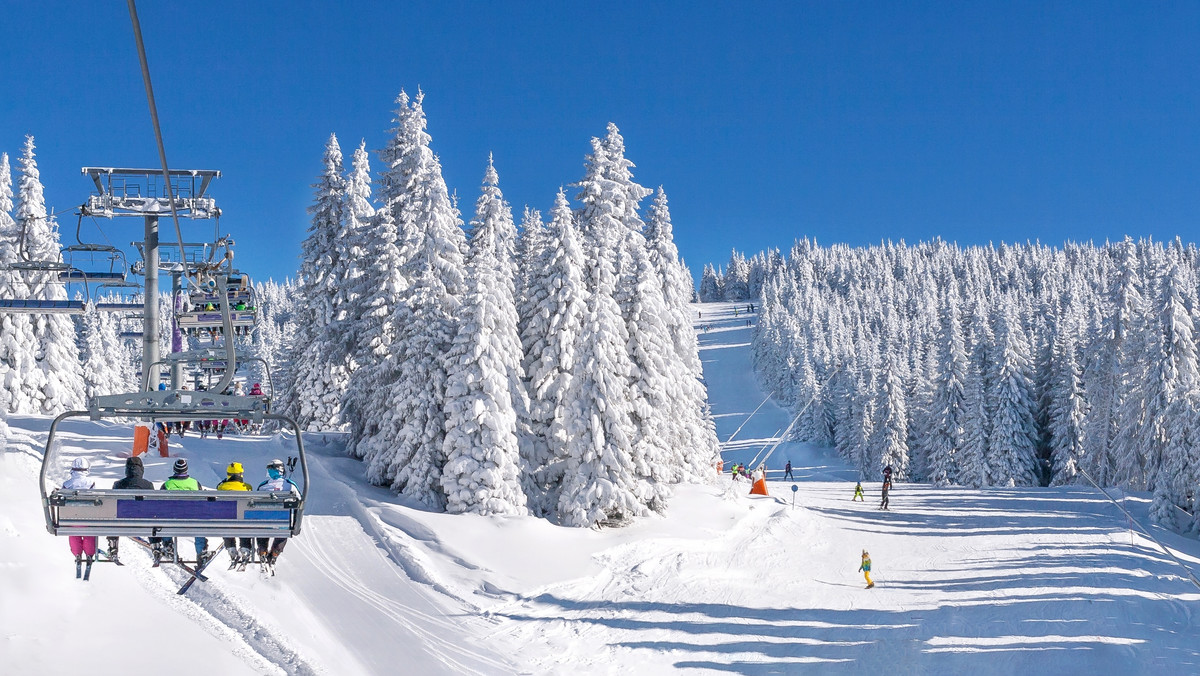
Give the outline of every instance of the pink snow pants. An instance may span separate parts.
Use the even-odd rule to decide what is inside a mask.
[[[97,536],[69,536],[69,545],[71,551],[74,556],[78,557],[83,553],[90,557],[94,557],[96,552],[97,544]]]

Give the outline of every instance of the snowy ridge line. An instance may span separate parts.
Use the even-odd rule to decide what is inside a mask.
[[[1187,577],[1197,589],[1200,589],[1200,582],[1192,571],[1136,519],[1116,500],[1097,484],[1093,479],[1081,466],[1078,470],[1084,477],[1128,518],[1129,522],[1137,526],[1138,530],[1149,538],[1173,561],[1184,570]]]

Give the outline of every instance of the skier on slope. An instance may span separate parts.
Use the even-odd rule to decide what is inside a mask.
[[[884,480],[882,487],[882,497],[880,507],[881,510],[888,510],[889,500],[889,492],[892,486],[890,478]]]
[[[861,481],[856,483],[856,485],[852,501],[858,500],[859,501],[865,501],[864,493],[863,489],[861,485]]]
[[[244,481],[244,473],[243,466],[238,462],[231,462],[227,468],[227,478],[216,486],[218,491],[252,491],[253,487]],[[235,537],[224,537],[223,541],[233,563],[239,563],[249,560],[252,545],[252,538],[248,537],[238,538],[235,545]]]
[[[95,488],[95,481],[89,477],[90,466],[86,458],[79,457],[73,461],[69,477],[62,485],[62,490],[89,490]],[[84,536],[70,535],[69,540],[69,546],[78,566],[83,561],[82,557],[85,553],[89,568],[95,557],[97,536]]]
[[[792,466],[789,459],[785,465],[785,473],[783,479],[785,480],[790,479],[794,480],[794,478],[792,470]]]
[[[279,459],[273,459],[267,467],[268,479],[259,484],[256,490],[263,491],[278,491],[300,493],[299,488],[290,478],[285,477],[285,463]],[[273,565],[283,550],[287,541],[287,537],[276,537],[272,543],[269,538],[257,538],[257,548],[260,559],[264,560],[269,565]]]
[[[114,482],[113,489],[122,490],[153,490],[155,486],[148,480],[144,479],[144,464],[141,456],[134,456],[126,459],[125,472],[125,477]],[[114,562],[118,562],[118,555],[119,537],[110,536],[107,540],[109,545],[108,554],[110,559]]]
[[[862,550],[862,561],[858,570],[863,573],[867,584],[866,589],[874,588],[874,584],[870,577],[871,561],[867,550]]]

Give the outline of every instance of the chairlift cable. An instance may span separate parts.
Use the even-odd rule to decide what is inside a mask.
[[[177,239],[180,245],[181,258],[185,256],[185,252],[183,248],[183,238],[179,221],[164,144],[149,72],[142,34],[134,0],[126,0],[130,14],[150,113],[158,150],[160,156],[167,195],[169,201]]]

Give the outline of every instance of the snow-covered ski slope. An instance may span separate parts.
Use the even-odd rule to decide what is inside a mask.
[[[0,674],[158,673],[169,663],[171,673],[480,674],[814,673],[819,674],[1200,674],[1200,593],[1150,541],[1129,531],[1123,516],[1097,492],[1085,488],[977,491],[897,485],[889,512],[878,511],[878,482],[867,482],[867,502],[851,502],[854,474],[830,451],[782,443],[768,464],[778,470],[790,459],[799,479],[794,497],[789,482],[771,481],[769,497],[749,497],[748,486],[722,478],[709,486],[679,487],[668,514],[616,530],[566,530],[533,518],[488,518],[427,513],[363,482],[360,463],[343,457],[337,435],[306,435],[313,483],[303,534],[288,545],[274,578],[210,566],[211,583],[197,583],[185,598],[173,594],[184,575],[151,567],[144,553],[124,545],[125,568],[98,565],[89,583],[76,581],[66,541],[45,534],[35,478],[48,420],[13,416],[7,449],[0,457]],[[751,375],[746,315],[727,304],[698,305],[703,365],[721,440],[726,440],[763,398]],[[238,458],[254,482],[268,459],[287,452],[284,439],[188,439],[171,454],[187,456],[201,483],[213,486],[226,462]],[[63,457],[100,447],[93,474],[101,485],[118,477],[129,432],[123,427],[79,422],[64,440]],[[734,437],[726,460],[750,461],[791,418],[769,401]],[[1154,530],[1188,564],[1200,570],[1200,542]],[[868,591],[857,568],[862,548],[870,550],[876,587]],[[1146,495],[1127,496],[1130,511],[1145,519]],[[169,459],[149,463],[147,477],[162,482]]]

